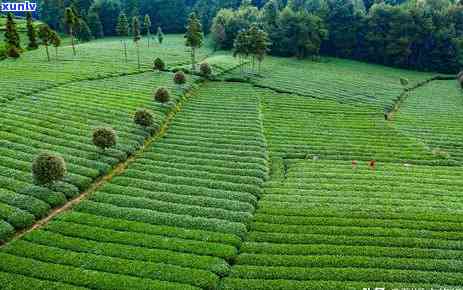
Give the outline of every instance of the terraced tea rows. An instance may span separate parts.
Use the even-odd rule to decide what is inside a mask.
[[[408,79],[410,88],[418,83],[431,78],[433,74],[391,68],[347,60],[331,58],[322,58],[318,61],[305,60],[271,57],[267,57],[262,67],[261,77],[252,78],[252,82],[258,85],[318,99],[333,100],[341,103],[356,104],[363,104],[380,113],[391,106],[404,89],[400,82],[400,78]],[[239,76],[238,68],[232,75]]]
[[[395,116],[394,125],[407,135],[415,138],[426,145],[438,155],[454,160],[460,163],[463,161],[463,139],[461,135],[461,125],[463,122],[463,101],[461,90],[455,81],[435,81],[413,91],[412,91]]]
[[[138,72],[136,49],[131,39],[127,39],[128,53],[128,63],[124,61],[119,38],[109,38],[78,45],[78,55],[73,57],[72,48],[68,46],[59,49],[58,60],[54,60],[54,49],[49,50],[53,58],[51,62],[47,62],[44,48],[23,54],[19,60],[8,59],[0,62],[0,88],[0,103],[13,99],[19,96],[31,94],[45,89],[75,81],[100,78]],[[172,67],[188,63],[189,51],[185,50],[183,35],[168,35],[162,45],[154,44],[148,49],[145,42],[140,43],[144,47],[140,50],[141,56],[142,70],[150,70],[156,57],[163,59],[167,66]],[[198,51],[198,58],[201,59],[211,52],[207,46]]]
[[[94,289],[216,289],[220,278],[229,272],[228,262],[235,258],[242,240],[245,235],[264,182],[267,177],[267,158],[261,120],[259,112],[259,100],[251,91],[236,86],[217,84],[206,84],[197,93],[177,115],[167,134],[132,163],[123,175],[116,177],[88,199],[80,203],[74,211],[61,215],[42,230],[35,231],[3,247],[0,252],[0,283],[6,287],[13,289],[37,280],[43,288],[82,287]]]
[[[360,105],[337,104],[337,102],[312,99],[301,96],[286,94],[277,94],[266,91],[258,91],[263,97],[263,107],[265,132],[268,142],[271,155],[286,158],[311,159],[318,156],[323,159],[360,160],[373,160],[427,164],[442,163],[449,163],[445,160],[438,160],[422,145],[389,125],[381,113],[376,112]]]
[[[459,192],[462,187],[463,169],[452,167],[408,166],[382,163],[373,171],[364,163],[354,170],[349,162],[337,161],[300,161],[287,164],[286,179],[281,161],[272,173],[272,180],[266,184],[265,192],[261,199],[247,240],[243,245],[236,264],[232,269],[229,277],[224,279],[223,289],[359,289],[380,287],[390,289],[416,288],[435,289],[446,286],[452,289],[460,286],[463,280],[462,265],[462,253],[463,213],[461,209],[463,199]]]
[[[171,74],[145,73],[144,74],[106,79],[97,81],[86,81],[59,87],[12,101],[0,109],[0,224],[0,240],[11,234],[13,228],[23,228],[29,226],[35,219],[43,216],[53,207],[60,205],[87,188],[94,179],[108,172],[112,166],[125,159],[139,148],[155,128],[160,124],[179,98],[179,94],[174,94],[172,104],[165,106],[154,102],[152,95],[153,90],[160,85],[173,87]],[[64,182],[55,188],[56,192],[37,187],[32,187],[31,164],[36,155],[43,150],[59,153],[67,163],[69,173]],[[102,127],[113,127],[118,133],[118,143],[116,147],[103,153],[94,146],[91,139],[93,128]],[[134,124],[133,115],[137,108],[148,108],[156,114],[156,127],[144,129]]]

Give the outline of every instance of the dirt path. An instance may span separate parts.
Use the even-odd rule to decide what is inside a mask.
[[[133,162],[148,149],[151,145],[164,136],[176,115],[187,101],[195,92],[195,90],[191,90],[179,101],[177,105],[166,117],[158,133],[151,137],[146,139],[142,147],[136,152],[124,161],[117,164],[110,172],[105,175],[100,177],[91,184],[88,189],[83,192],[76,197],[70,200],[60,207],[54,209],[45,217],[37,221],[29,228],[19,231],[10,239],[3,244],[4,245],[21,238],[25,235],[48,224],[54,218],[60,214],[71,209],[76,205],[90,196],[113,178],[123,173],[132,162]]]

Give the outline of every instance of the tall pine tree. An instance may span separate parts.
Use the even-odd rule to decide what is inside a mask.
[[[7,14],[6,26],[5,31],[4,37],[5,35],[5,41],[8,49],[15,49],[19,50],[20,48],[20,38],[16,27],[16,23],[15,23],[13,14],[11,12]]]
[[[148,48],[150,47],[151,29],[151,25],[152,25],[150,17],[147,13],[144,18],[142,33],[142,34],[146,36],[148,41]]]
[[[157,38],[160,45],[163,43],[164,35],[164,34],[161,27],[159,26],[157,30]]]
[[[74,34],[74,30],[76,29],[79,24],[79,20],[74,11],[72,7],[67,7],[65,10],[64,21],[68,29],[69,34],[71,39],[71,43],[73,51],[74,56],[76,55],[75,44]]]
[[[53,32],[48,25],[44,24],[40,26],[38,30],[38,35],[41,41],[41,44],[45,46],[46,50],[47,57],[48,61],[50,61],[50,57],[49,50],[48,48],[51,42],[52,34]]]
[[[126,39],[129,34],[128,25],[128,21],[126,16],[124,12],[121,12],[119,15],[117,24],[116,29],[117,33],[121,38],[122,36],[121,43],[123,47],[123,50],[126,62],[128,61],[127,56],[127,50]]]
[[[36,49],[38,48],[37,37],[35,28],[33,24],[32,14],[31,12],[27,12],[26,16],[27,22],[27,33],[29,41],[28,48],[29,49],[31,50]]]
[[[56,31],[51,31],[50,36],[50,40],[51,44],[55,47],[55,56],[57,60],[58,58],[58,49],[61,44],[61,39]]]
[[[138,67],[139,71],[141,67],[140,61],[140,57],[139,42],[141,38],[140,29],[140,25],[139,20],[137,16],[134,16],[132,20],[132,32],[133,40],[137,48],[137,53]]]
[[[185,36],[186,42],[186,46],[190,47],[191,49],[192,72],[193,74],[196,70],[196,50],[202,46],[204,36],[202,30],[202,26],[200,22],[195,13],[191,13],[188,20],[188,24],[186,28],[187,30]]]

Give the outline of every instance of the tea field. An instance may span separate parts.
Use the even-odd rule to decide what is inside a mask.
[[[430,150],[443,157],[461,163],[463,160],[463,139],[460,133],[461,131],[460,126],[463,116],[463,99],[461,90],[454,81],[440,81],[433,82],[426,86],[413,91],[406,99],[400,109],[400,112],[395,119],[394,125],[405,134],[413,137],[425,144]]]
[[[9,59],[0,62],[0,88],[0,103],[13,99],[19,96],[32,94],[39,91],[72,82],[138,73],[138,64],[135,45],[131,39],[107,38],[76,45],[77,56],[73,55],[71,46],[60,47],[56,57],[54,48],[50,47],[51,62],[47,61],[45,47],[24,54],[19,60]],[[183,35],[167,35],[162,45],[151,42],[149,49],[145,38],[140,43],[141,72],[152,70],[154,58],[160,57],[165,63],[168,69],[188,63],[189,51],[185,50]],[[198,58],[204,58],[211,52],[207,46],[199,52]],[[121,41],[125,41],[128,48],[128,58],[126,63]]]
[[[20,59],[0,61],[0,289],[179,289],[232,290],[365,289],[463,289],[463,166],[463,136],[459,126],[463,107],[462,94],[454,80],[430,80],[436,74],[409,71],[332,58],[322,58],[316,61],[269,57],[264,61],[261,73],[248,79],[240,76],[239,61],[226,52],[213,50],[207,45],[200,49],[198,59],[212,66],[212,75],[208,78],[190,74],[189,52],[183,45],[183,35],[168,35],[162,45],[141,43],[142,66],[139,70],[135,50],[129,39],[129,60],[125,63],[119,38],[109,38],[78,45],[78,55],[73,57],[71,47],[64,47],[48,62],[42,49],[24,54]],[[42,150],[64,157],[68,172],[63,180],[49,187],[34,186],[31,171],[33,161]],[[117,133],[117,146],[103,151],[92,145],[92,131],[98,127],[112,127]],[[146,129],[134,123],[134,113],[142,107],[154,114],[154,125]],[[164,105],[154,100],[154,91],[162,85],[171,93],[171,100]],[[187,83],[182,87],[173,83],[174,72],[182,69],[187,72]],[[161,57],[168,66],[164,72],[152,71],[153,59]],[[391,119],[385,120],[384,112],[398,104],[399,97],[401,101]],[[401,84],[400,78],[409,80],[407,85]]]
[[[180,97],[171,81],[172,74],[148,72],[124,77],[117,77],[100,80],[79,82],[78,85],[71,83],[10,101],[0,109],[0,137],[0,180],[1,184],[0,207],[0,217],[16,228],[23,228],[31,225],[34,220],[43,216],[52,208],[62,204],[88,187],[94,179],[107,173],[117,163],[125,160],[140,147],[156,128],[160,127],[169,111],[175,106]],[[32,186],[31,164],[36,155],[44,150],[60,154],[67,163],[69,173],[62,184],[52,191]],[[91,136],[93,129],[99,127],[110,127],[116,130],[118,137],[118,145],[101,153],[92,143]],[[132,123],[134,112],[140,108],[150,109],[155,115],[155,125],[151,128],[145,129]],[[174,95],[171,104],[162,105],[153,101],[152,93],[157,86],[170,87]],[[2,234],[10,227],[6,226]]]

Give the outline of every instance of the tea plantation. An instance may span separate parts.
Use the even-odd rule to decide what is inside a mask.
[[[240,74],[240,62],[227,52],[213,50],[207,45],[198,51],[198,60],[210,64],[213,73],[207,77],[190,74],[189,53],[181,35],[167,35],[164,44],[141,48],[142,65],[139,70],[133,44],[129,40],[129,60],[125,62],[119,38],[109,38],[78,45],[78,53],[75,58],[70,47],[61,48],[49,63],[42,49],[23,54],[20,59],[0,61],[0,289],[288,289],[433,289],[463,289],[463,166],[463,142],[460,123],[463,107],[462,94],[455,80],[434,80],[435,74],[401,70],[334,58],[322,58],[316,61],[269,57],[264,60],[261,75],[245,76]],[[32,169],[35,158],[44,151],[61,156],[66,163],[67,175],[51,187],[34,184]],[[91,132],[100,127],[115,129],[117,144],[105,150],[95,147]],[[134,124],[134,115],[141,108],[153,114],[154,123],[146,127]],[[167,88],[171,98],[163,104],[154,96],[159,87]],[[174,72],[185,70],[187,81],[183,86],[173,82]],[[153,70],[153,60],[159,56],[167,65],[163,71]]]

